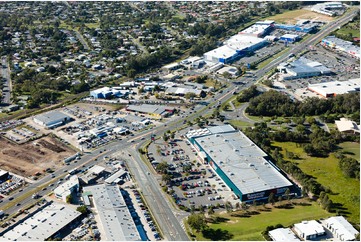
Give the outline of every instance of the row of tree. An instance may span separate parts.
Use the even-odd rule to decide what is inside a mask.
[[[296,116],[308,116],[325,114],[336,113],[348,114],[359,113],[360,99],[360,93],[351,93],[340,95],[330,99],[322,99],[315,97],[309,98],[302,102],[296,100],[292,100],[288,95],[274,90],[270,90],[250,100],[249,105],[245,111],[251,115],[260,116],[281,116],[285,117]]]

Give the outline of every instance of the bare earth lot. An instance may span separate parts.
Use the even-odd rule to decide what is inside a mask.
[[[334,18],[314,12],[310,10],[306,9],[298,9],[300,10],[289,11],[284,13],[269,17],[267,19],[276,21],[277,23],[292,24],[296,24],[298,20],[304,19],[321,21],[325,21],[328,22],[333,20]]]
[[[33,142],[29,142],[22,145],[17,145],[1,137],[0,138],[0,168],[22,176],[29,177],[39,172],[41,173],[48,168],[57,169],[63,165],[63,159],[77,153],[55,139],[50,137],[44,137]]]

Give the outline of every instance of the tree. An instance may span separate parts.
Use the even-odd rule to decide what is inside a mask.
[[[167,174],[163,174],[162,177],[162,181],[163,181],[167,184],[169,184],[172,178],[171,175]]]
[[[165,163],[164,161],[160,163],[156,166],[156,169],[159,173],[164,174],[166,173],[168,169],[168,165],[166,161]]]
[[[198,232],[203,230],[207,228],[208,227],[206,222],[204,214],[190,214],[192,215],[188,216],[188,220],[187,221],[189,225],[192,229],[194,229]]]
[[[66,203],[71,204],[72,202],[72,196],[70,193],[67,197],[66,195]]]
[[[213,206],[210,206],[208,210],[208,214],[210,215],[214,214],[214,210]]]
[[[189,100],[194,98],[195,96],[196,98],[196,94],[191,92],[187,92],[189,93],[186,93],[184,97]]]
[[[284,194],[285,194],[287,200],[290,200],[290,190],[291,189],[287,188]]]
[[[273,205],[275,201],[275,194],[272,192],[271,192],[268,198],[268,202],[272,204]]]
[[[77,207],[77,209],[76,210],[81,213],[84,214],[88,213],[86,212],[88,211],[86,206],[84,205]]]

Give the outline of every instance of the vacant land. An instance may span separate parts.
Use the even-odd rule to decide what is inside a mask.
[[[213,217],[221,217],[218,220],[223,222],[209,223],[210,228],[214,230],[227,231],[234,236],[230,240],[245,241],[254,241],[265,240],[261,233],[265,230],[267,226],[281,224],[284,226],[288,226],[306,220],[326,218],[332,215],[325,211],[316,203],[307,201],[306,199],[298,199],[290,201],[304,205],[297,205],[287,209],[283,208],[276,208],[269,205],[265,208],[262,206],[258,206],[257,211],[261,213],[255,215],[251,215],[251,217],[237,217],[237,212],[234,212],[233,215],[224,213],[220,214],[216,213]],[[202,233],[196,233],[197,240],[215,240],[215,238],[208,238],[203,236]],[[287,201],[282,202],[287,204]],[[250,211],[254,210],[253,207]],[[275,206],[277,206],[276,202]]]
[[[76,153],[54,138],[49,137],[45,137],[35,141],[20,145],[16,145],[0,136],[0,145],[1,149],[0,154],[0,168],[22,176],[28,177],[33,175],[38,172],[42,173],[48,168],[57,169],[63,165],[63,159]]]
[[[351,37],[360,37],[360,21],[353,21],[355,22],[351,22],[341,27],[337,32],[339,34],[347,36],[350,34],[353,36]]]
[[[307,174],[314,176],[319,183],[331,190],[331,194],[329,194],[330,199],[335,203],[339,203],[343,205],[339,210],[340,213],[348,217],[351,222],[358,224],[360,219],[360,185],[359,180],[345,177],[338,166],[338,159],[332,154],[326,158],[320,158],[307,156],[301,147],[297,147],[296,143],[288,142],[274,142],[273,145],[282,148],[282,154],[285,155],[285,150],[291,151],[299,156],[301,158],[293,161],[298,164],[299,168]]]
[[[314,20],[325,21],[331,21],[335,18],[313,12],[309,10],[305,9],[298,9],[300,10],[289,11],[284,13],[269,17],[267,17],[267,19],[272,20],[278,23],[290,24],[294,24],[298,22],[299,20],[304,19]]]

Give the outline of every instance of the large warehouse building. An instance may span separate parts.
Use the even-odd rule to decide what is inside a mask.
[[[102,240],[111,241],[138,241],[143,240],[140,235],[135,224],[131,215],[118,186],[114,185],[108,185],[102,184],[100,185],[89,186],[83,188],[83,196],[87,196],[89,200],[93,205],[96,212],[98,218],[99,224],[102,228]]]
[[[333,97],[337,95],[355,92],[359,92],[360,90],[360,79],[351,79],[347,81],[338,81],[326,82],[314,84],[310,84],[307,89],[318,94],[324,98]]]
[[[73,120],[71,117],[59,111],[51,111],[49,112],[37,115],[33,117],[34,122],[38,124],[47,128],[54,128],[62,125],[65,124],[70,121]]]
[[[204,159],[223,180],[232,191],[244,202],[256,200],[263,200],[267,199],[271,192],[278,196],[283,195],[288,188],[292,191],[293,185],[286,177],[281,174],[280,169],[275,166],[270,160],[267,154],[257,146],[246,136],[241,132],[236,130],[230,125],[218,126],[197,130],[189,131],[186,135],[195,148]]]
[[[54,203],[49,203],[43,207],[39,208],[35,213],[29,214],[27,218],[21,219],[18,223],[11,226],[0,237],[0,241],[45,241],[50,238],[58,232],[63,229],[64,229],[81,215],[81,213],[72,208],[67,205],[62,204],[53,202]]]
[[[269,43],[264,39],[256,37],[255,35],[238,34],[231,37],[231,38],[224,42],[224,45],[208,52],[204,53],[204,59],[211,62],[218,63],[229,64],[235,61],[249,53],[261,48]]]
[[[276,68],[282,73],[288,73],[282,76],[284,80],[296,79],[301,78],[305,78],[322,75],[327,75],[332,73],[330,69],[326,67],[322,64],[318,62],[307,59],[307,58],[302,57],[290,63],[282,63]]]

